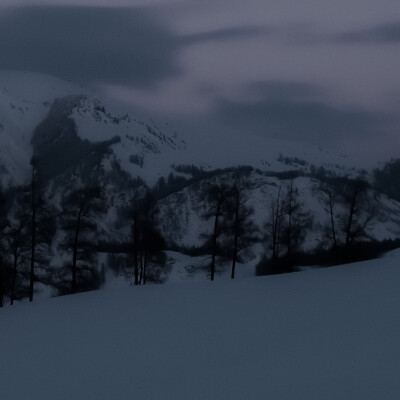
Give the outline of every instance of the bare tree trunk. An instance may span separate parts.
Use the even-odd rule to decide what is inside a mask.
[[[148,250],[147,247],[144,251],[144,255],[143,272],[143,285],[147,284],[146,283],[147,278],[146,274],[148,261]]]
[[[143,251],[143,285],[147,284],[146,283],[146,270],[148,259],[148,211],[146,211],[145,216],[143,230],[143,245],[142,243]]]
[[[287,241],[287,255],[286,253],[288,265],[289,266],[291,262],[291,254],[292,250],[291,246],[292,240],[292,218],[293,210],[292,206],[293,198],[293,183],[291,183],[289,193],[289,203],[287,212],[288,216],[288,220]]]
[[[358,189],[356,189],[351,199],[349,214],[346,226],[346,238],[345,243],[347,251],[350,246],[352,238],[351,231],[352,233],[353,219],[355,211],[356,203],[356,202],[358,194]]]
[[[33,301],[34,286],[35,274],[35,261],[36,239],[36,215],[35,186],[35,170],[34,161],[32,161],[32,173],[31,192],[32,190],[31,197],[31,253],[30,274],[29,297],[29,302]]]
[[[272,207],[272,258],[273,264],[275,264],[278,256],[279,254],[279,237],[280,231],[279,227],[280,215],[280,193],[281,189],[279,188],[278,196],[276,202],[276,208]]]
[[[334,252],[334,259],[335,263],[338,262],[339,257],[338,253],[338,249],[336,233],[336,229],[334,219],[334,205],[333,201],[332,194],[331,192],[328,192],[329,202],[329,210],[330,214],[331,228],[332,244]]]
[[[4,288],[5,284],[4,281],[4,277],[1,262],[0,260],[0,308],[3,307]]]
[[[73,253],[72,274],[71,289],[71,293],[76,293],[77,273],[77,252],[79,236],[80,228],[80,223],[83,210],[84,206],[84,202],[82,202],[79,211],[76,226],[74,242]]]
[[[15,250],[14,255],[13,265],[12,274],[11,290],[10,299],[10,305],[13,305],[15,298],[16,280],[17,276],[18,260],[18,254],[17,250]]]
[[[141,285],[143,280],[143,248],[141,248],[140,251],[140,257],[139,255],[140,261],[140,272],[139,281],[139,285]]]
[[[237,188],[235,194],[236,197],[235,200],[235,214],[234,235],[234,244],[233,251],[232,264],[231,279],[234,279],[235,275],[235,268],[237,260],[238,247],[239,229],[239,218],[240,196],[240,192]]]
[[[3,307],[4,288],[3,280],[1,276],[0,277],[0,308]]]
[[[139,277],[138,256],[138,229],[137,225],[138,221],[137,214],[135,211],[134,216],[134,232],[133,230],[134,241],[134,285],[139,285]]]
[[[328,195],[329,197],[329,202],[330,216],[331,224],[332,242],[333,246],[336,252],[337,247],[336,230],[335,228],[334,217],[333,202],[332,195],[329,191]]]
[[[211,276],[210,278],[212,282],[214,280],[215,272],[215,265],[217,249],[218,228],[219,228],[218,224],[221,211],[222,200],[219,200],[218,203],[216,212],[215,216],[214,227],[212,242],[213,246],[212,252],[211,271]]]

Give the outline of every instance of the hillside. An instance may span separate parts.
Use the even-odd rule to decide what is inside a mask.
[[[354,400],[397,400],[400,395],[399,371],[400,295],[398,290],[400,253],[396,251],[379,260],[315,271],[269,277],[198,284],[155,286],[108,290],[39,301],[0,310],[1,374],[0,399],[20,400],[28,398],[44,400],[129,399],[239,399],[259,399],[290,400],[295,399]]]
[[[260,259],[272,257],[271,242],[271,220],[274,208],[278,206],[279,222],[278,258],[288,259],[289,247],[297,257],[299,253],[313,256],[317,252],[329,252],[332,245],[332,225],[335,232],[336,247],[347,252],[353,243],[375,242],[371,253],[339,257],[340,262],[375,256],[381,251],[379,241],[390,241],[386,249],[395,247],[400,233],[400,202],[390,194],[396,192],[386,181],[391,181],[385,171],[378,187],[372,168],[353,164],[351,159],[307,144],[250,136],[246,140],[209,134],[195,135],[189,131],[176,131],[172,123],[142,116],[109,99],[102,98],[90,89],[46,75],[1,71],[0,78],[0,230],[6,235],[0,244],[5,250],[5,298],[10,299],[13,273],[21,290],[16,299],[25,299],[29,257],[27,248],[20,249],[23,258],[15,262],[15,253],[7,239],[20,228],[29,238],[29,206],[23,204],[31,187],[31,160],[34,155],[39,192],[46,210],[52,210],[53,228],[52,238],[39,249],[46,262],[36,261],[36,294],[49,295],[61,280],[68,281],[67,269],[72,257],[64,216],[68,207],[65,202],[73,192],[96,186],[101,189],[102,209],[87,222],[92,228],[82,240],[96,250],[89,265],[82,260],[82,270],[89,270],[90,288],[100,286],[100,277],[115,280],[125,279],[125,286],[132,282],[133,270],[132,252],[134,215],[140,213],[146,222],[149,212],[163,250],[170,251],[165,257],[160,253],[150,262],[157,272],[150,279],[156,282],[176,281],[180,270],[206,278],[210,262],[210,236],[213,231],[215,212],[209,189],[217,187],[227,187],[218,240],[217,263],[221,273],[227,272],[232,245],[232,186],[241,186],[241,212],[249,214],[247,220],[252,225],[253,239],[240,248],[237,261],[253,274]],[[295,269],[304,262],[284,267],[283,271]],[[330,255],[327,265],[339,262]],[[70,207],[70,219],[78,206]],[[293,208],[292,219],[289,223],[289,208]],[[170,257],[171,251],[183,254]],[[287,232],[289,226],[298,229]],[[80,257],[86,257],[83,248]],[[314,259],[313,264],[323,263]]]

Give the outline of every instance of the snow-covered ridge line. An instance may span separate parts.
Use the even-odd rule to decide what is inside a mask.
[[[314,166],[334,170],[339,174],[357,174],[359,168],[354,169],[350,160],[338,155],[332,155],[323,149],[299,143],[291,143],[260,137],[247,137],[244,144],[242,139],[218,136],[208,137],[205,131],[200,137],[194,137],[189,130],[177,133],[168,123],[156,123],[152,120],[139,117],[134,111],[126,109],[120,112],[120,106],[109,100],[103,98],[88,88],[45,75],[23,72],[11,72],[1,71],[0,76],[0,140],[5,150],[0,153],[1,168],[9,173],[1,175],[5,185],[14,182],[20,184],[26,176],[32,151],[30,142],[34,129],[46,116],[54,100],[66,98],[72,95],[80,95],[79,101],[72,110],[71,117],[76,124],[79,137],[94,142],[107,140],[115,136],[121,136],[121,143],[114,146],[113,150],[117,160],[123,170],[134,176],[140,176],[152,186],[162,176],[166,177],[171,171],[171,164],[192,164],[209,169],[222,168],[232,165],[251,165],[262,170],[285,171],[292,169]]]

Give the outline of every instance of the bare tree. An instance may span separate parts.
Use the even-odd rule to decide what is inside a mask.
[[[135,210],[133,216],[133,225],[132,229],[133,243],[133,248],[134,270],[134,285],[138,285],[140,284],[139,277],[139,262],[140,240],[140,227],[139,214],[137,210]]]
[[[229,188],[225,183],[217,183],[212,185],[209,189],[207,193],[207,200],[210,208],[205,215],[205,219],[214,219],[213,229],[212,234],[206,237],[209,242],[211,246],[211,254],[210,277],[211,281],[213,281],[215,277],[216,258],[219,250],[218,239],[221,233],[221,221],[228,196]]]
[[[18,297],[17,293],[22,289],[22,282],[19,282],[19,275],[24,271],[20,271],[20,268],[25,265],[28,259],[28,253],[29,247],[27,246],[28,240],[28,235],[26,227],[23,220],[19,220],[12,226],[10,226],[6,233],[7,235],[7,245],[10,254],[12,269],[10,293],[10,302],[12,306],[14,301]]]
[[[26,193],[24,201],[28,215],[29,223],[30,259],[29,282],[29,291],[28,296],[30,302],[33,301],[34,291],[34,282],[40,281],[47,284],[46,270],[49,264],[50,248],[56,230],[55,219],[55,209],[49,205],[44,196],[42,184],[39,178],[35,157],[31,159],[31,181],[26,189]],[[39,268],[41,271],[38,273]]]
[[[134,210],[132,231],[133,241],[134,273],[134,285],[146,284],[148,280],[159,283],[161,275],[164,270],[166,258],[164,250],[165,246],[165,242],[158,227],[157,215],[158,211],[155,200],[148,192],[144,198],[136,201]]]
[[[339,245],[340,247],[339,238],[338,225],[336,221],[337,215],[336,216],[337,200],[338,196],[333,187],[325,183],[321,183],[320,189],[325,206],[325,210],[329,215],[329,222],[324,226],[323,233],[324,236],[323,241],[324,244],[327,240],[329,243],[329,248],[333,251],[333,255],[336,263],[338,261],[339,255]]]
[[[300,202],[298,189],[294,187],[293,180],[288,187],[285,193],[279,188],[276,198],[271,202],[269,218],[265,224],[269,246],[272,251],[271,258],[261,262],[266,264],[260,268],[267,268],[270,273],[289,272],[293,270],[293,256],[299,249],[305,238],[306,231],[312,222],[312,218],[309,213],[303,211],[303,204]]]
[[[228,215],[226,219],[228,226],[228,231],[230,231],[232,239],[232,256],[231,279],[234,279],[236,264],[238,260],[239,253],[254,243],[259,239],[257,235],[258,230],[252,218],[255,210],[247,204],[249,199],[247,193],[248,183],[243,179],[236,179],[228,193],[227,208]]]
[[[7,285],[7,270],[6,251],[4,239],[5,239],[4,235],[4,231],[7,222],[6,215],[5,201],[3,193],[0,186],[0,307],[4,306],[3,305],[3,299],[6,291]]]
[[[293,181],[291,181],[285,200],[285,203],[281,206],[284,210],[287,217],[287,224],[283,235],[286,246],[286,255],[289,265],[291,261],[293,241],[296,239],[296,234],[294,227],[294,218],[295,214],[300,206],[300,204],[296,200],[297,194],[293,187]]]
[[[70,282],[70,290],[64,287],[60,290],[73,293],[90,289],[91,285],[97,286],[95,266],[96,259],[96,241],[95,237],[97,230],[97,226],[96,219],[104,209],[100,188],[96,187],[86,187],[77,189],[72,192],[62,200],[63,213],[61,217],[62,227],[66,233],[65,241],[60,247],[65,250],[72,252],[72,261],[69,267],[71,275]]]
[[[37,193],[36,184],[36,165],[35,160],[36,159],[32,158],[31,163],[32,168],[31,179],[31,215],[31,249],[30,272],[29,297],[29,301],[32,302],[33,300],[34,285],[35,277],[35,264],[36,242],[37,220],[37,200],[36,191]]]
[[[303,210],[303,204],[300,202],[298,189],[294,187],[293,181],[291,181],[281,207],[284,214],[286,223],[282,233],[282,241],[286,248],[285,259],[285,271],[289,272],[293,270],[293,254],[298,251],[301,245],[304,241],[307,228],[312,224],[312,219],[311,215]]]
[[[344,255],[345,261],[348,261],[351,256],[351,248],[356,241],[364,239],[368,237],[366,230],[374,215],[374,208],[368,197],[368,185],[365,181],[357,179],[358,180],[348,180],[342,189],[341,193],[343,197],[345,207],[345,211],[340,216],[341,227],[344,238]]]
[[[330,245],[330,250],[333,250],[334,263],[351,261],[356,254],[354,252],[356,248],[355,243],[368,239],[367,230],[368,226],[374,215],[373,199],[368,194],[368,183],[360,179],[339,178],[321,185],[321,189],[326,211],[329,215],[329,221],[326,225],[324,231],[324,241],[328,240]]]
[[[270,242],[269,246],[272,251],[272,263],[276,264],[279,256],[281,236],[282,223],[282,219],[284,215],[282,211],[281,196],[281,186],[279,188],[276,199],[273,200],[270,205],[270,209],[269,218],[264,225],[264,226],[267,231],[267,237]]]
[[[29,214],[21,201],[22,197],[19,192],[15,199],[13,207],[10,211],[9,218],[3,220],[2,225],[2,233],[3,261],[2,265],[4,273],[8,272],[8,284],[6,290],[12,306],[15,300],[26,296],[27,292],[27,277],[29,280],[29,274],[26,268],[29,260],[29,225],[27,222]]]

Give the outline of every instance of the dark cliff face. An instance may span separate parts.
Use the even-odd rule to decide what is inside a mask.
[[[74,109],[79,107],[84,98],[82,95],[71,95],[54,101],[45,119],[35,128],[31,142],[33,147],[33,151],[41,177],[47,181],[61,174],[78,169],[84,168],[89,175],[93,171],[98,167],[104,155],[112,150],[108,147],[112,144],[120,140],[118,136],[106,141],[93,143],[87,140],[81,139],[78,135],[78,129],[76,123],[71,117]]]
[[[53,147],[59,145],[74,144],[79,140],[77,133],[77,128],[74,120],[70,117],[74,108],[78,107],[80,102],[83,98],[83,96],[77,95],[72,95],[54,101],[45,119],[35,128],[31,142],[33,146],[35,155],[38,156],[46,153],[55,148]]]

